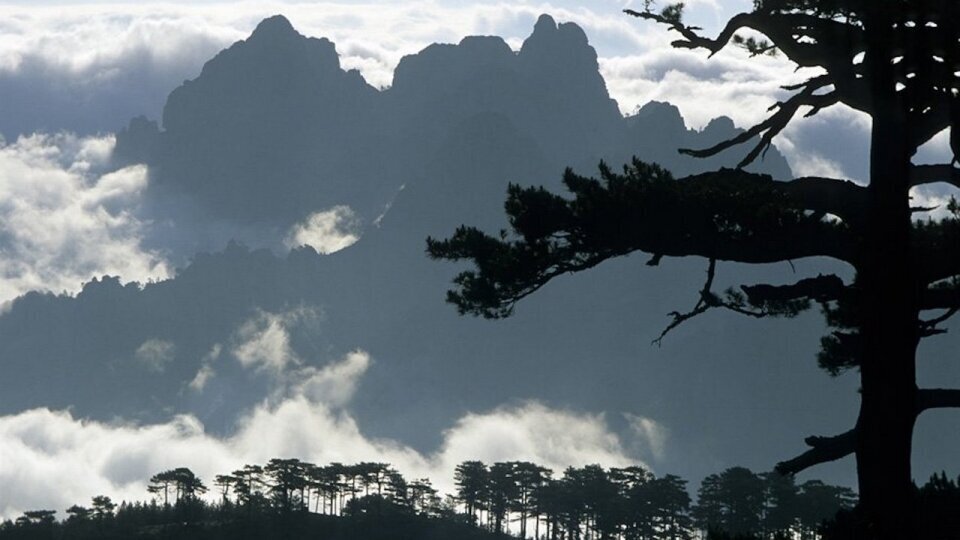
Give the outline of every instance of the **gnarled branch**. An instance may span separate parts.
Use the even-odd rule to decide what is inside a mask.
[[[737,14],[730,19],[715,39],[706,38],[696,32],[699,28],[687,26],[677,17],[659,14],[649,10],[639,11],[625,9],[625,14],[666,25],[681,35],[682,39],[674,41],[672,45],[677,48],[696,49],[700,48],[708,50],[712,56],[730,44],[739,30],[747,28],[761,33],[772,41],[772,46],[782,51],[794,62],[803,67],[822,67],[832,71],[836,64],[853,58],[865,48],[864,34],[860,28],[842,22],[801,13],[766,13],[759,11]]]
[[[850,22],[800,12],[760,11],[739,14],[731,18],[715,39],[704,38],[697,33],[698,28],[685,26],[678,17],[666,17],[648,10],[640,12],[627,9],[626,13],[632,16],[666,25],[683,37],[671,44],[677,48],[694,49],[701,48],[707,50],[712,56],[733,42],[737,31],[747,28],[757,31],[767,37],[772,43],[773,48],[782,52],[799,67],[824,68],[830,75],[823,80],[834,87],[841,101],[858,110],[872,114],[874,105],[869,89],[870,77],[854,59],[867,48],[863,27]]]
[[[811,115],[823,108],[838,102],[840,97],[836,93],[820,94],[814,94],[814,92],[830,84],[828,76],[820,76],[809,80],[801,91],[790,97],[786,102],[778,103],[773,107],[778,110],[765,120],[740,134],[708,148],[697,150],[684,148],[679,150],[680,153],[699,158],[709,157],[733,146],[745,143],[760,135],[760,140],[748,154],[738,163],[737,167],[742,168],[750,164],[771,146],[773,138],[781,132],[803,106],[810,106],[814,108],[807,116]]]

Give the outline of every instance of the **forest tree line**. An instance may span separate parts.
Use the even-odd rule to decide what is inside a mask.
[[[441,495],[428,478],[409,480],[387,463],[365,462],[349,465],[334,463],[321,466],[297,459],[273,459],[263,465],[246,465],[232,472],[215,476],[209,486],[187,467],[157,472],[148,482],[149,501],[115,504],[108,496],[95,496],[88,506],[74,505],[66,510],[67,518],[57,522],[55,510],[33,510],[0,525],[0,538],[103,538],[125,531],[121,536],[134,535],[173,524],[201,526],[246,520],[307,515],[329,518],[395,519],[404,516],[467,527],[499,537],[554,540],[684,540],[706,535],[761,539],[817,539],[820,524],[856,504],[856,496],[850,489],[812,480],[797,484],[792,477],[734,467],[702,479],[694,504],[687,488],[687,481],[674,475],[657,476],[642,466],[604,468],[598,465],[568,468],[559,477],[548,468],[526,461],[497,462],[465,461],[454,468],[455,494]]]

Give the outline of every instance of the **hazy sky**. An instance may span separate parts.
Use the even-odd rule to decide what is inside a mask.
[[[180,262],[143,240],[148,230],[159,225],[139,212],[149,180],[147,167],[110,168],[115,132],[139,114],[158,121],[167,95],[185,80],[197,77],[203,64],[224,47],[247,37],[261,19],[282,12],[302,34],[333,40],[344,69],[357,69],[374,88],[390,87],[399,60],[435,42],[457,43],[467,35],[499,35],[517,51],[542,12],[582,27],[599,57],[600,71],[622,114],[654,99],[677,104],[688,127],[700,129],[722,113],[742,127],[757,122],[782,94],[779,86],[804,77],[781,58],[748,58],[742,50],[725,52],[708,61],[702,53],[671,50],[665,29],[621,14],[634,3],[608,0],[587,1],[280,2],[23,0],[0,2],[0,135],[0,256],[0,319],[14,298],[33,289],[75,294],[93,276],[119,275],[124,282],[169,279]],[[677,426],[649,413],[664,408],[655,403],[633,409],[593,410],[581,402],[549,403],[523,395],[483,408],[451,399],[451,410],[463,413],[435,429],[437,444],[425,452],[423,442],[368,436],[351,406],[362,395],[361,381],[390,358],[375,358],[362,342],[317,364],[300,352],[301,333],[328,318],[321,308],[287,306],[238,314],[239,323],[198,359],[199,369],[183,388],[183,401],[211,386],[227,357],[265,384],[263,401],[238,415],[235,429],[226,436],[211,435],[195,415],[176,415],[162,423],[136,423],[123,411],[116,411],[114,422],[86,420],[82,411],[32,409],[0,418],[0,518],[38,506],[62,509],[100,492],[120,498],[143,498],[144,473],[186,464],[206,478],[242,463],[299,454],[317,461],[387,460],[411,475],[429,475],[447,490],[453,465],[462,459],[530,459],[552,467],[599,462],[609,466],[641,461],[653,466],[672,464],[669,455],[699,456],[707,468],[732,466],[733,447],[755,444],[739,430],[722,455],[710,453],[721,444],[711,440],[696,449]],[[796,175],[819,174],[864,180],[868,120],[850,110],[835,108],[792,126],[775,141]],[[332,205],[289,231],[258,231],[290,246],[308,239],[319,251],[339,249],[355,241],[350,208]],[[184,346],[159,335],[136,344],[131,358],[146,371],[164,372]],[[710,31],[751,1],[687,0],[688,19]],[[846,392],[845,407],[855,398],[855,383],[847,377],[824,385],[831,392]],[[817,416],[797,404],[775,404],[806,426]],[[919,159],[942,159],[947,144],[941,135]],[[808,353],[798,385],[821,380]],[[751,414],[733,395],[718,414]],[[698,340],[717,336],[709,333],[674,345],[681,356]],[[942,201],[944,192],[917,193],[927,204]],[[778,446],[756,462],[788,458]],[[623,383],[618,399],[639,401]],[[697,388],[710,388],[709,375],[697,374]],[[791,448],[799,452],[805,432],[797,431]],[[836,480],[849,482],[853,474],[832,469]],[[772,389],[756,388],[756,393],[776,402]],[[757,372],[778,373],[775,361]],[[766,351],[781,345],[770,338]]]

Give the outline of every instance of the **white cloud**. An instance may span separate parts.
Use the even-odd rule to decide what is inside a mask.
[[[189,389],[197,393],[202,392],[208,382],[216,375],[216,371],[211,365],[203,364],[188,384]]]
[[[0,418],[0,517],[12,518],[25,510],[42,508],[62,511],[69,505],[86,501],[95,494],[106,494],[117,500],[146,500],[146,480],[157,471],[187,465],[208,482],[216,475],[232,471],[246,463],[262,463],[273,457],[296,457],[320,464],[333,462],[386,461],[411,478],[430,477],[441,491],[453,492],[453,468],[463,460],[478,459],[489,463],[501,460],[530,460],[560,472],[566,467],[598,463],[607,467],[636,463],[601,415],[558,410],[536,402],[501,407],[488,412],[467,414],[443,433],[443,442],[434,453],[424,454],[394,440],[368,438],[348,411],[343,409],[354,387],[371,361],[364,351],[356,351],[330,366],[314,372],[316,379],[334,391],[320,392],[315,384],[294,385],[292,396],[276,403],[264,402],[242,418],[234,435],[218,437],[205,432],[201,423],[193,416],[179,416],[166,423],[151,425],[111,424],[76,419],[70,412],[36,409]]]
[[[235,30],[208,23],[198,14],[156,5],[150,10],[138,10],[136,6],[96,6],[4,7],[4,18],[8,25],[0,40],[0,89],[8,106],[0,126],[7,133],[31,133],[37,130],[66,129],[84,134],[116,130],[134,116],[142,114],[158,117],[166,95],[186,78],[193,78],[204,61],[224,46],[242,36]]]
[[[951,216],[948,207],[951,198],[960,199],[960,190],[954,187],[943,184],[929,184],[915,187],[911,189],[910,194],[912,207],[931,209],[928,211],[914,213],[914,219],[926,220],[927,219],[940,220]]]
[[[944,163],[951,163],[953,156],[949,141],[950,133],[950,129],[942,131],[933,137],[925,144],[918,149],[916,154],[913,159],[913,162],[919,164]]]
[[[674,49],[669,43],[675,37],[662,27],[649,23],[638,23],[647,33],[641,46],[622,55],[602,56],[600,60],[601,71],[613,96],[618,100],[622,111],[630,111],[651,100],[668,101],[679,107],[689,127],[700,128],[720,114],[730,116],[738,125],[750,125],[762,120],[768,113],[765,109],[787,94],[779,87],[785,84],[803,81],[813,70],[794,71],[794,66],[782,56],[774,57],[764,56],[751,58],[748,53],[735,47],[729,47],[710,58],[706,51]]]
[[[175,356],[175,347],[174,343],[168,341],[156,339],[149,339],[140,345],[134,353],[134,357],[135,361],[141,364],[148,370],[155,373],[161,373],[165,370],[167,365],[173,361]]]
[[[444,441],[439,455],[445,470],[450,470],[467,456],[476,456],[488,461],[530,460],[559,472],[568,465],[580,466],[597,462],[609,466],[620,466],[637,461],[628,457],[618,436],[611,431],[603,415],[583,414],[549,408],[539,402],[529,402],[518,406],[504,407],[482,414],[468,414],[444,433]]]
[[[369,439],[362,434],[355,420],[345,412],[332,410],[324,405],[309,401],[305,396],[295,396],[272,407],[258,407],[243,420],[242,428],[236,435],[222,442],[230,448],[232,452],[249,462],[263,462],[273,457],[290,456],[308,460],[316,463],[368,461],[388,461],[404,471],[415,471],[422,476],[429,468],[427,458],[399,442]]]
[[[795,177],[815,176],[833,178],[851,178],[851,176],[838,161],[827,158],[821,154],[807,150],[802,152],[791,137],[796,128],[787,127],[786,132],[776,137],[775,142],[777,149],[785,155]]]
[[[336,252],[352,245],[358,241],[361,227],[360,219],[350,207],[343,205],[339,205],[327,210],[313,213],[303,222],[293,226],[285,240],[285,244],[290,248],[294,248],[306,245],[315,249],[318,253],[327,254]]]
[[[230,466],[236,462],[221,443],[203,434],[201,425],[192,417],[178,417],[167,423],[149,426],[115,425],[77,420],[69,412],[37,409],[0,418],[0,482],[5,487],[0,493],[0,516],[14,517],[23,510],[41,508],[63,510],[71,504],[85,502],[95,494],[107,494],[118,500],[144,499],[145,479],[156,472],[173,466],[177,463],[190,463],[199,470],[210,470],[223,465]]]
[[[320,368],[309,366],[299,370],[296,374],[296,392],[304,396],[313,402],[324,403],[334,407],[341,407],[346,405],[352,398],[355,393],[361,377],[365,374],[371,363],[369,355],[363,351],[358,350],[349,353],[343,361]]]
[[[839,163],[819,155],[814,154],[802,156],[791,155],[789,152],[784,152],[794,159],[789,159],[793,173],[798,177],[812,176],[843,179],[848,177]]]
[[[960,190],[949,184],[940,182],[916,187],[911,190],[911,206],[934,209],[928,212],[919,212],[914,214],[915,219],[931,219],[938,220],[951,216],[947,207],[951,198],[960,199]],[[916,164],[945,164],[952,163],[953,155],[949,142],[950,130],[944,130],[935,136],[918,150],[912,161]]]
[[[372,363],[368,353],[359,350],[351,352],[340,362],[321,367],[307,365],[291,346],[291,332],[301,326],[314,324],[321,317],[317,309],[302,307],[284,312],[276,313],[261,311],[242,325],[234,337],[238,343],[232,350],[232,354],[243,367],[268,375],[274,388],[271,398],[275,401],[292,395],[305,397],[312,402],[336,408],[345,406],[353,397],[360,380]],[[205,359],[200,370],[189,386],[198,392],[215,374],[210,362]],[[210,353],[219,356],[219,345]]]
[[[775,145],[783,152],[796,176],[823,176],[848,179],[864,185],[868,182],[869,141],[872,122],[869,116],[844,105],[838,105],[822,110],[810,118],[803,118],[804,110],[774,139]]]
[[[135,166],[106,174],[102,172],[113,146],[113,137],[83,138],[62,134],[22,137],[12,144],[0,146],[0,287],[0,302],[7,301],[31,290],[78,292],[84,281],[99,275],[120,275],[124,281],[143,281],[168,277],[170,271],[160,254],[141,248],[140,241],[146,227],[133,213],[148,180],[145,167]]]
[[[300,362],[290,345],[290,337],[284,325],[284,319],[283,315],[261,312],[259,316],[245,323],[238,332],[237,336],[241,343],[233,349],[233,354],[244,367],[277,373],[283,372],[289,364],[299,364]]]
[[[273,313],[260,310],[240,327],[235,336],[237,343],[231,352],[244,368],[249,368],[268,373],[279,378],[290,369],[300,367],[303,362],[291,346],[290,328],[300,324],[315,322],[321,315],[315,308],[300,307],[280,313]]]
[[[217,342],[211,349],[201,360],[201,366],[195,376],[187,385],[190,390],[196,393],[202,392],[208,382],[216,375],[216,371],[212,364],[220,358],[222,350],[222,345]]]
[[[634,440],[637,445],[642,447],[643,451],[652,456],[654,460],[659,461],[665,457],[666,441],[668,437],[668,431],[664,426],[649,418],[625,412],[624,416],[628,422],[629,428],[634,436]]]

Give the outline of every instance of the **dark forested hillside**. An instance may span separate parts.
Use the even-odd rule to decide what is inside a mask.
[[[567,468],[561,475],[531,462],[461,462],[454,471],[455,493],[443,495],[426,479],[408,480],[388,464],[371,462],[319,466],[296,459],[273,459],[263,465],[246,465],[230,473],[216,476],[209,487],[187,467],[161,471],[149,478],[150,502],[115,503],[105,496],[95,496],[88,506],[74,505],[66,510],[66,518],[59,520],[53,510],[35,510],[0,525],[0,540],[162,538],[185,540],[304,538],[371,540],[537,539],[548,540],[687,540],[706,533],[708,538],[775,539],[817,537],[823,530],[840,530],[856,500],[852,491],[813,480],[800,484],[776,474],[757,474],[739,466],[705,478],[693,503],[685,480],[673,475],[656,476],[640,465],[606,469],[597,465]],[[920,491],[939,513],[957,507],[958,490],[954,482],[939,475]],[[840,522],[830,522],[841,511]]]

